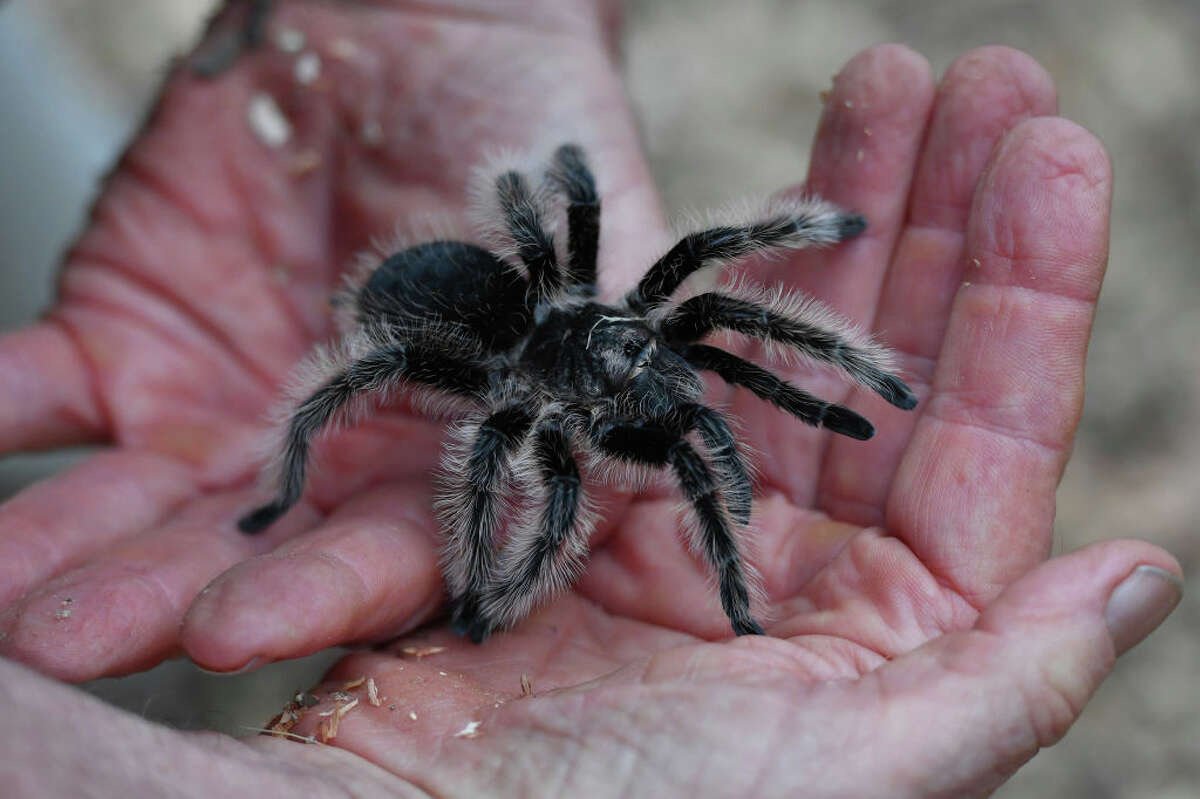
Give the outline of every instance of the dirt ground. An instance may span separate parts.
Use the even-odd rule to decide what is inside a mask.
[[[1162,544],[1180,559],[1189,576],[1184,602],[1162,629],[1122,661],[1065,740],[1028,764],[998,795],[1005,797],[1193,797],[1200,788],[1200,696],[1195,677],[1200,655],[1200,538],[1194,533],[1200,513],[1200,323],[1196,233],[1200,219],[1200,99],[1195,76],[1200,74],[1200,5],[1191,0],[1060,0],[1054,3],[990,0],[953,4],[919,0],[741,0],[635,0],[629,7],[625,45],[629,85],[641,118],[651,162],[670,209],[695,209],[773,190],[803,174],[820,107],[818,93],[850,55],[873,43],[899,40],[926,54],[939,72],[972,46],[1001,42],[1028,51],[1050,70],[1059,85],[1062,112],[1095,132],[1111,151],[1117,175],[1111,260],[1089,358],[1087,402],[1075,453],[1059,493],[1056,552],[1112,537],[1137,536]],[[7,328],[31,318],[49,297],[49,277],[57,252],[73,232],[97,174],[115,154],[151,96],[165,59],[193,36],[209,0],[52,0],[18,0],[0,11],[0,94],[9,108],[30,93],[19,56],[23,41],[55,42],[66,54],[47,68],[44,90],[79,99],[69,111],[93,122],[86,142],[63,138],[12,146],[0,160],[0,185],[9,185],[22,167],[17,156],[52,178],[40,197],[0,198],[0,251],[8,254],[0,310]],[[145,716],[184,727],[219,729],[237,734],[268,717],[290,692],[315,678],[337,653],[227,679],[202,674],[183,663],[169,663],[145,675],[93,683],[90,690]],[[7,495],[77,455],[9,458],[0,468],[0,493]]]

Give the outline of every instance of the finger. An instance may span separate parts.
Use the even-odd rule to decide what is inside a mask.
[[[827,251],[801,253],[795,261],[777,268],[773,277],[827,301],[858,321],[870,318],[901,227],[923,135],[934,99],[934,81],[931,67],[922,56],[902,45],[879,45],[855,56],[835,78],[814,142],[809,175],[802,189],[866,216],[867,230],[850,241]]]
[[[878,775],[884,781],[901,769],[920,795],[986,795],[1039,750],[1061,739],[1113,665],[1114,659],[1158,626],[1178,603],[1183,591],[1178,565],[1167,553],[1142,541],[1100,543],[1045,563],[1009,587],[979,618],[973,629],[944,636],[868,674],[858,688],[886,711],[874,715],[879,750],[895,755],[881,760],[893,773]],[[913,736],[912,719],[922,719],[922,734]]]
[[[1003,140],[977,191],[966,236],[966,257],[972,268],[955,296],[932,388],[888,498],[888,529],[906,542],[934,573],[979,608],[1048,553],[1052,529],[1055,489],[1068,455],[1082,405],[1086,348],[1107,255],[1111,167],[1101,144],[1086,131],[1063,119],[1043,118],[1022,123]]]
[[[64,473],[30,487],[0,507],[0,607],[7,604],[66,569],[76,566],[118,541],[155,525],[196,492],[194,473],[172,460],[145,453],[126,452],[100,454]]]
[[[0,337],[0,453],[43,449],[92,442],[102,439],[107,434],[107,422],[90,379],[87,365],[69,335],[54,322],[40,322],[29,327]]]
[[[313,511],[293,513],[264,536],[245,536],[233,524],[253,499],[248,491],[198,499],[168,521],[134,537],[87,564],[38,587],[0,615],[0,652],[59,679],[75,682],[128,673],[152,667],[179,649],[179,629],[185,610],[203,587],[218,574],[242,560],[265,552],[313,522]]]
[[[1057,104],[1052,79],[1036,61],[1024,53],[1006,47],[985,47],[962,56],[951,66],[942,80],[918,164],[907,215],[883,289],[874,325],[884,343],[900,352],[903,378],[923,395],[929,383],[934,363],[941,348],[951,304],[965,267],[965,235],[967,218],[978,181],[999,140],[1019,122],[1030,117],[1055,114]],[[920,412],[905,414],[870,396],[859,397],[878,432],[868,447],[836,438],[831,439],[817,505],[837,519],[864,525],[882,524],[884,500]]]
[[[205,668],[224,672],[308,654],[343,642],[394,636],[421,623],[439,609],[443,600],[430,498],[426,484],[384,485],[345,504],[314,532],[293,540],[271,553],[241,562],[207,586],[186,613],[181,640],[191,658]]]
[[[923,57],[900,45],[884,45],[871,48],[852,59],[835,79],[814,143],[810,171],[806,185],[791,192],[813,192],[867,217],[867,232],[835,248],[800,254],[768,269],[752,265],[751,278],[769,284],[777,283],[817,296],[857,321],[869,321],[904,217],[905,203],[934,92],[931,69]],[[773,442],[763,447],[761,459],[764,475],[776,479],[786,494],[799,505],[812,504],[825,433],[799,428],[781,440],[777,432],[780,416],[762,413],[760,401],[739,395],[737,408],[751,440]],[[846,394],[845,383],[838,377],[824,373],[803,375],[805,389],[834,401]]]

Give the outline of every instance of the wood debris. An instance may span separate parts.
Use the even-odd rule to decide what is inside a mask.
[[[367,683],[368,700],[372,706],[379,707],[381,703],[376,684],[373,678],[368,678]]]
[[[328,49],[330,54],[334,57],[343,60],[351,60],[357,57],[360,52],[359,46],[352,40],[345,38],[337,38],[329,43]]]
[[[338,705],[327,711],[322,711],[319,715],[326,718],[318,725],[317,739],[322,743],[326,743],[336,738],[339,730],[341,719],[357,706],[360,700],[356,697],[352,697],[349,701]],[[342,693],[334,691],[334,695]]]
[[[436,654],[440,653],[446,650],[446,646],[438,646],[418,647],[408,646],[401,650],[402,654],[408,656],[420,659]]]
[[[321,58],[315,53],[310,51],[302,54],[297,58],[293,66],[293,74],[296,82],[302,85],[312,85],[321,75]]]
[[[264,732],[270,734],[289,732],[299,720],[303,711],[298,709],[294,709],[286,706],[282,712],[268,722],[267,727]]]
[[[454,734],[454,738],[474,738],[478,736],[478,731],[482,723],[481,721],[473,720],[466,724],[464,728],[458,732]]]
[[[304,47],[306,43],[306,38],[303,32],[294,28],[282,27],[278,31],[275,37],[275,44],[283,52],[292,54],[299,53]]]
[[[54,615],[56,619],[61,620],[67,619],[71,616],[72,612],[69,608],[64,608],[56,611]]]
[[[337,735],[341,717],[340,715],[335,714],[324,720],[318,726],[318,731],[317,735],[318,739],[321,743],[326,743],[334,739]]]
[[[382,144],[384,140],[384,131],[383,126],[379,120],[375,119],[367,119],[363,124],[361,131],[361,136],[363,141],[367,146],[376,147]]]
[[[415,721],[419,718],[418,717],[415,711],[410,711],[409,714],[408,714],[411,720]]]
[[[358,688],[366,682],[366,676],[361,676],[357,678],[344,683],[343,690],[348,691]]]
[[[520,678],[521,688],[521,697],[533,697],[533,688],[531,679],[527,673],[522,673]]]
[[[310,708],[320,703],[320,698],[308,692],[301,691],[296,693],[293,702],[305,708]]]
[[[292,126],[272,95],[265,93],[257,93],[251,97],[247,109],[247,121],[253,133],[265,145],[272,148],[283,147],[292,137]]]
[[[321,153],[313,149],[307,149],[298,153],[290,162],[287,167],[289,175],[293,177],[302,177],[314,171],[319,168],[323,161]]]

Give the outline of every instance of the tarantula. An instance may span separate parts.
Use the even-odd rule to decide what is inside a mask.
[[[512,252],[506,258],[467,242],[440,239],[390,254],[341,298],[352,316],[340,355],[325,359],[321,386],[296,406],[283,430],[278,493],[272,502],[246,515],[238,524],[247,534],[263,530],[296,503],[302,492],[310,439],[362,395],[402,387],[421,387],[465,401],[477,409],[455,428],[446,459],[439,508],[447,533],[443,562],[455,630],[477,642],[522,618],[552,591],[568,586],[582,566],[592,525],[582,473],[602,476],[613,463],[672,472],[694,516],[691,543],[716,573],[721,605],[737,635],[763,633],[751,612],[748,565],[738,547],[738,530],[750,520],[752,493],[750,471],[726,418],[703,404],[700,371],[710,371],[812,425],[860,440],[873,436],[873,426],[859,414],[808,394],[754,363],[700,341],[712,331],[731,330],[837,367],[899,408],[912,409],[917,399],[890,370],[890,354],[836,315],[811,300],[711,290],[676,304],[670,298],[687,276],[704,266],[768,251],[840,242],[865,230],[865,219],[815,198],[781,205],[749,224],[717,226],[686,235],[653,264],[634,288],[612,306],[595,300],[601,201],[593,175],[580,146],[559,146],[539,182],[515,170],[502,172],[490,187]],[[565,264],[547,223],[549,198],[564,202],[567,227]],[[515,489],[532,497],[503,535],[508,494]]]

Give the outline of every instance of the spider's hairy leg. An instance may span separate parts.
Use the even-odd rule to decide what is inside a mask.
[[[477,643],[486,639],[493,629],[513,623],[526,615],[542,599],[553,591],[567,587],[573,580],[586,555],[590,525],[582,506],[583,489],[579,471],[571,451],[570,440],[560,415],[551,413],[538,422],[533,434],[534,456],[538,479],[545,492],[544,502],[534,525],[516,531],[505,544],[498,567],[494,571],[470,630],[470,638]]]
[[[753,497],[753,487],[749,469],[737,448],[736,441],[727,421],[720,413],[704,405],[692,404],[680,408],[683,421],[681,435],[694,429],[698,431],[715,469],[723,480],[724,486],[722,493],[728,513],[741,525],[749,522]]]
[[[531,191],[527,179],[519,172],[511,170],[500,175],[496,180],[496,190],[500,208],[518,256],[528,269],[530,282],[536,296],[541,299],[552,295],[562,287],[563,277],[560,271],[553,238],[545,226],[541,204]]]
[[[824,201],[809,200],[768,215],[758,221],[743,225],[724,225],[686,235],[650,267],[637,286],[625,296],[626,302],[635,311],[643,312],[663,304],[688,276],[710,263],[729,261],[763,251],[783,249],[799,249],[814,245],[833,244],[860,234],[866,229],[866,219],[859,214],[846,212]]]
[[[874,435],[874,428],[868,420],[848,408],[822,400],[793,386],[764,368],[716,347],[694,344],[679,349],[680,354],[697,369],[713,371],[729,384],[743,386],[762,399],[793,415],[805,423],[860,440],[867,440]]]
[[[751,613],[747,568],[737,544],[737,540],[723,503],[720,488],[703,459],[688,442],[664,425],[648,421],[609,419],[594,423],[591,430],[592,440],[603,452],[622,459],[645,464],[671,467],[695,516],[698,527],[693,544],[704,556],[716,574],[721,604],[736,635],[765,634]]]
[[[601,215],[601,205],[594,178],[582,148],[575,144],[564,144],[555,151],[548,176],[554,188],[567,198],[568,236],[568,284],[586,287],[589,294],[594,294],[597,270],[597,256]]]
[[[289,420],[284,440],[278,493],[275,500],[247,514],[237,524],[244,533],[257,533],[267,528],[297,502],[302,495],[310,440],[328,424],[353,400],[364,393],[384,390],[406,380],[474,399],[487,386],[487,372],[479,365],[453,356],[435,342],[416,341],[380,348],[355,361],[330,379],[296,408]]]
[[[448,533],[448,540],[443,559],[443,569],[454,606],[452,626],[457,634],[465,634],[475,620],[481,595],[493,570],[495,537],[500,521],[500,492],[510,470],[511,459],[527,436],[535,418],[523,407],[514,405],[496,411],[479,424],[471,441],[465,463],[448,461],[446,472],[446,492],[439,502]]]
[[[867,340],[856,342],[853,327],[816,303],[801,303],[794,308],[776,307],[720,292],[708,292],[692,297],[679,305],[661,322],[661,333],[676,347],[695,342],[716,329],[730,330],[749,336],[788,347],[812,359],[830,364],[877,393],[894,406],[907,410],[916,406],[917,400],[909,387],[895,375],[889,373],[890,357],[887,351]]]

